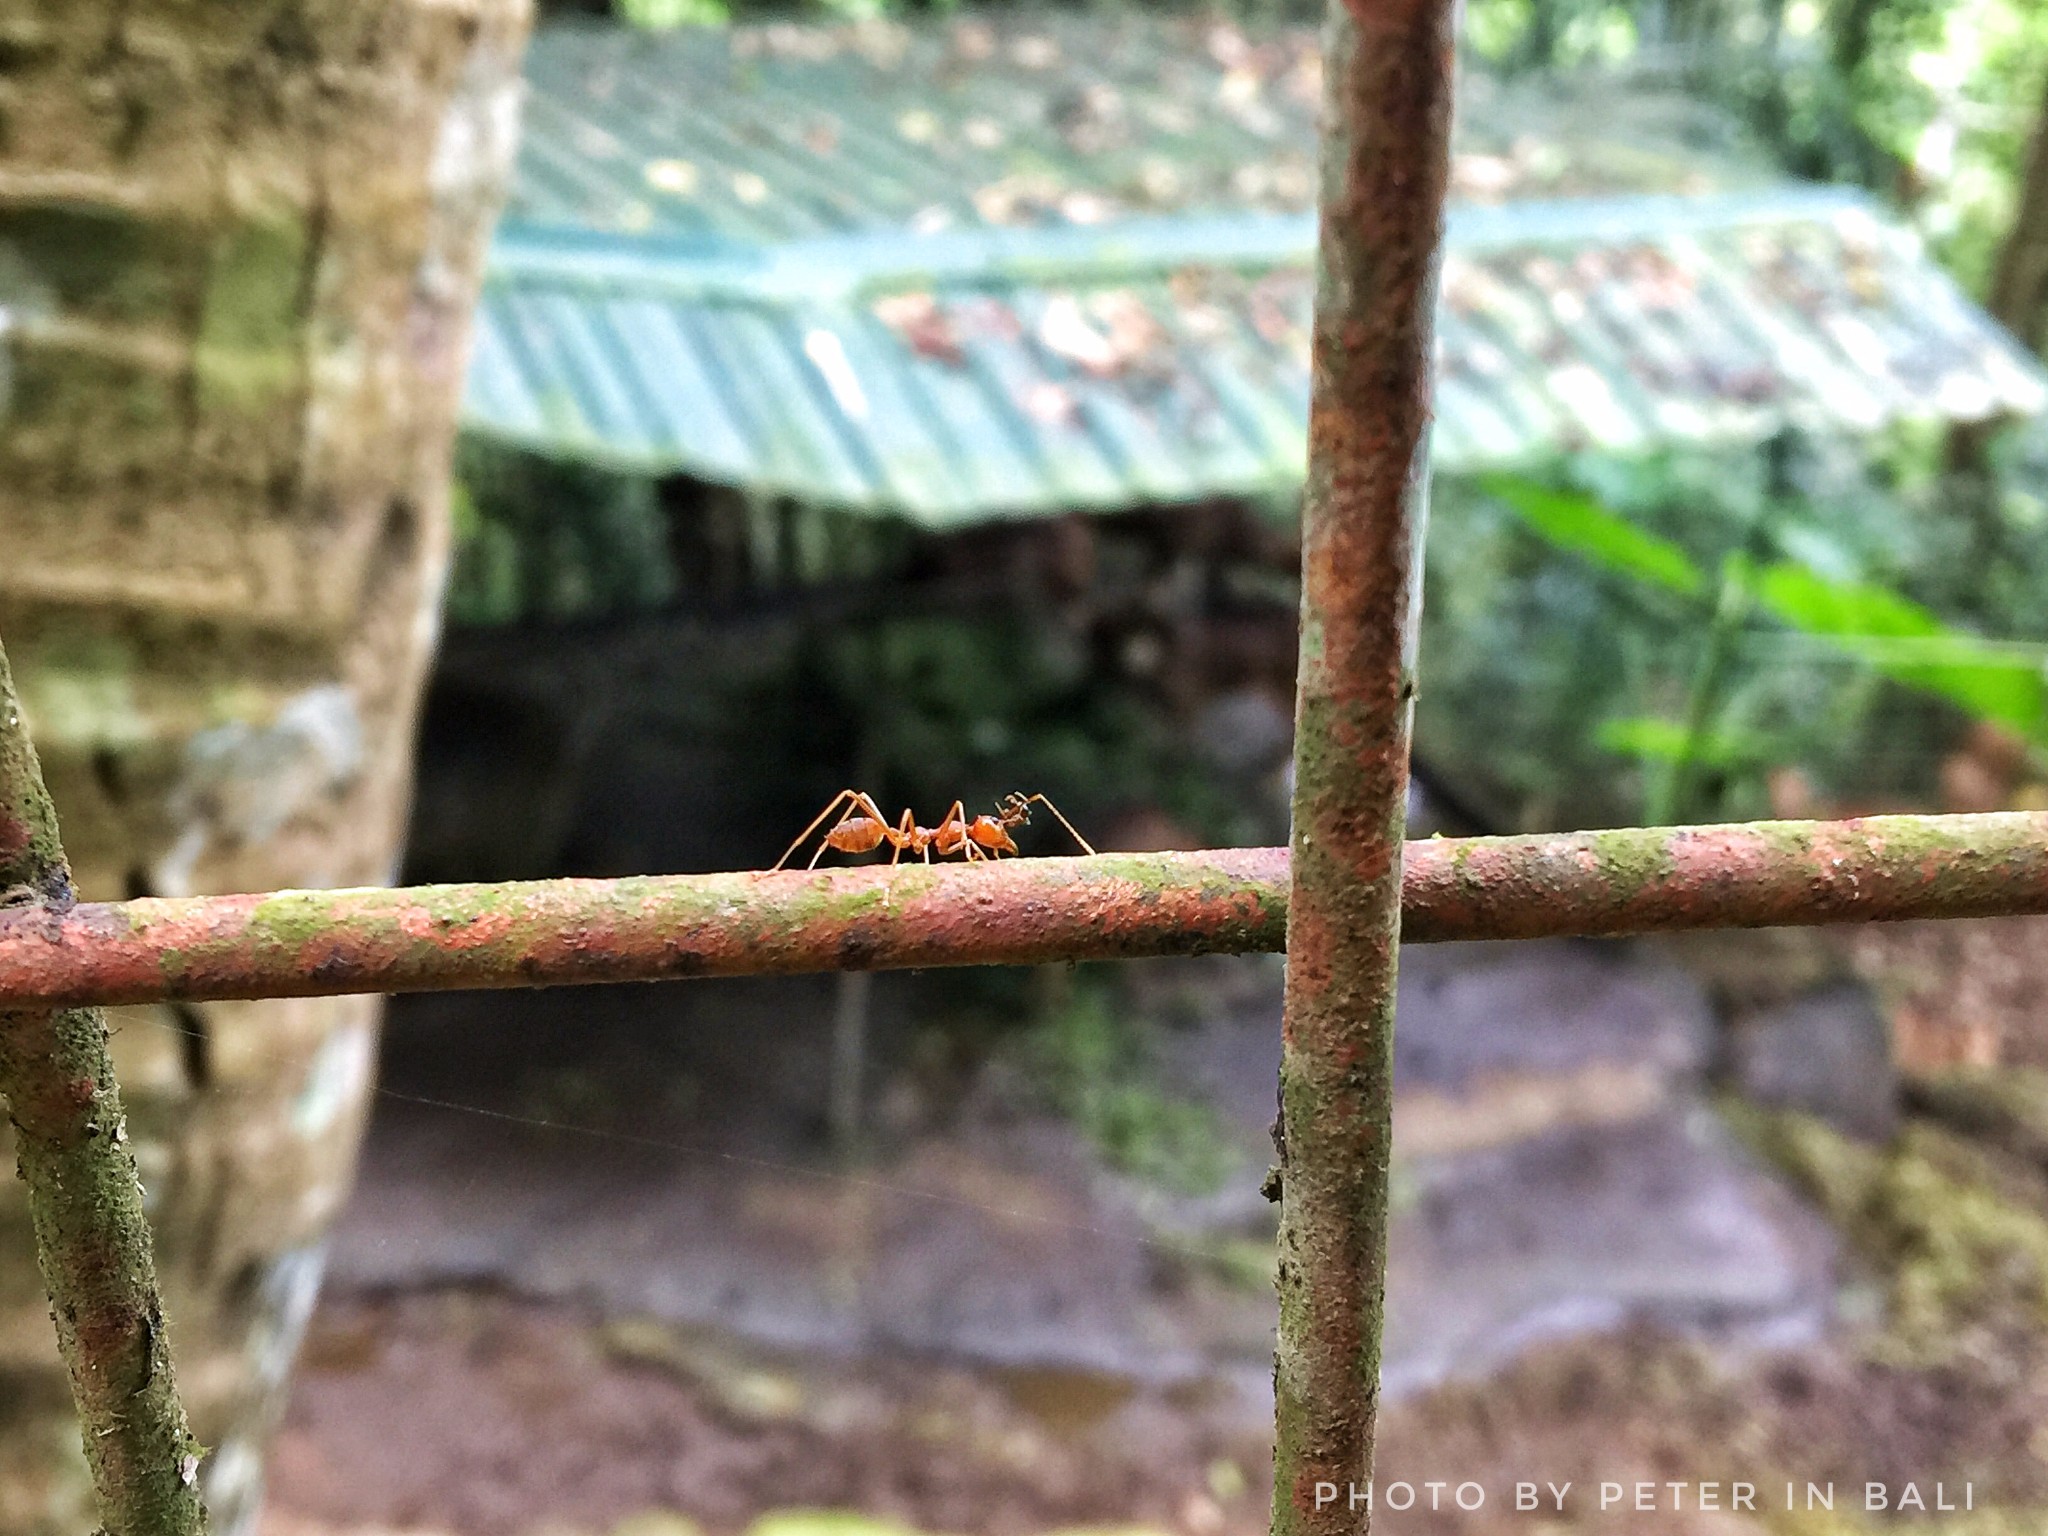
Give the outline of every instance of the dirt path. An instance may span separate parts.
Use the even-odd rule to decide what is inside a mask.
[[[490,1536],[609,1531],[652,1509],[683,1515],[715,1533],[737,1532],[772,1511],[824,1507],[959,1536],[1014,1536],[1069,1528],[1137,1525],[1182,1536],[1252,1536],[1265,1529],[1268,1442],[1198,1390],[1158,1392],[1079,1372],[975,1372],[912,1361],[826,1364],[770,1356],[648,1323],[605,1325],[575,1311],[478,1292],[334,1303],[322,1312],[274,1464],[270,1536],[371,1527]],[[1929,1367],[1885,1365],[1841,1344],[1774,1353],[1732,1371],[1689,1344],[1648,1332],[1542,1349],[1483,1385],[1445,1388],[1396,1406],[1384,1422],[1380,1487],[1391,1499],[1406,1482],[1418,1507],[1381,1514],[1383,1536],[1501,1536],[1563,1530],[1689,1536],[1865,1530],[1786,1516],[1784,1485],[1833,1487],[1840,1515],[1862,1506],[1866,1483],[1883,1483],[1888,1501],[1917,1497],[2011,1509],[2048,1504],[2048,1366],[2037,1346]],[[1518,1482],[1565,1486],[1563,1520],[1547,1525],[1515,1505]],[[1726,1511],[1736,1483],[1756,1486],[1754,1518]],[[1460,1513],[1453,1505],[1459,1485],[1477,1486],[1485,1507]],[[1653,1512],[1634,1510],[1637,1483],[1655,1484]],[[1720,1489],[1718,1513],[1698,1509],[1708,1484]],[[1601,1483],[1620,1489],[1603,1512]]]
[[[601,1532],[649,1508],[682,1512],[714,1531],[736,1531],[768,1511],[813,1506],[855,1510],[928,1530],[1008,1536],[1081,1524],[1134,1522],[1206,1535],[1261,1525],[1263,1436],[1242,1431],[1199,1388],[1147,1391],[1124,1379],[1075,1371],[975,1372],[917,1360],[826,1362],[739,1348],[728,1339],[643,1321],[605,1324],[582,1312],[485,1293],[450,1292],[329,1304],[318,1319],[273,1468],[274,1505],[285,1514],[340,1526],[373,1525],[507,1536],[547,1529]]]
[[[1269,1002],[1257,974],[1185,976],[1167,969],[1140,978],[1136,1004],[1179,1022],[1155,1040],[1154,1087],[1201,1097],[1232,1173],[1209,1195],[1150,1193],[1105,1166],[1103,1149],[1023,1091],[1003,1050],[953,1056],[962,1031],[920,1029],[916,995],[877,990],[870,1160],[850,1180],[824,1150],[817,1115],[829,995],[818,988],[663,991],[665,1012],[636,1012],[632,993],[435,1003],[398,1036],[386,1106],[278,1446],[268,1536],[419,1530],[463,1536],[687,1536],[629,1519],[659,1509],[725,1536],[777,1511],[820,1506],[960,1536],[1135,1525],[1180,1536],[1250,1536],[1265,1529],[1270,1307],[1262,1207],[1239,1187],[1258,1172],[1271,1083]],[[1403,1138],[1428,1151],[1397,1177],[1395,1359],[1423,1362],[1383,1419],[1380,1489],[1411,1484],[1415,1508],[1380,1508],[1379,1536],[1536,1536],[1577,1530],[1661,1536],[1864,1536],[1866,1483],[1892,1507],[1969,1502],[2009,1513],[1935,1524],[1947,1536],[2004,1536],[2047,1529],[2048,1141],[1915,1116],[1890,1148],[1863,1147],[1809,1124],[1711,1109],[1692,1014],[1610,959],[1522,948],[1514,965],[1417,962],[1406,994]],[[1559,1510],[1517,1508],[1517,1484],[1570,1485]],[[1831,1218],[1844,1252],[1802,1248]],[[1807,1509],[1806,1484],[1834,1489],[1835,1510]],[[1756,1508],[1728,1508],[1746,1481]]]

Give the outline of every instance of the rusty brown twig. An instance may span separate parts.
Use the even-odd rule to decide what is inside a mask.
[[[109,1054],[106,1017],[98,1008],[37,1009],[9,996],[14,1011],[0,1012],[0,1089],[13,1125],[20,1174],[27,1185],[41,1268],[80,1419],[102,1523],[109,1536],[201,1536],[207,1523],[197,1484],[199,1454],[177,1394],[140,1186]],[[13,915],[61,920],[75,902],[56,822],[4,655],[0,649],[0,897]]]
[[[0,1001],[18,1008],[643,981],[689,977],[1280,951],[1286,944],[1289,851],[1273,848],[938,866],[271,893],[0,910]],[[1402,871],[1404,941],[1576,936],[2048,912],[2048,814],[1999,813],[1611,831],[1408,843]]]
[[[1371,1508],[1352,1499],[1370,1486],[1380,1372],[1392,1094],[1392,1048],[1416,623],[1420,605],[1434,309],[1449,164],[1454,34],[1452,0],[1331,0],[1325,29],[1318,279],[1312,342],[1308,464],[1303,516],[1301,641],[1297,688],[1291,887],[1279,1115],[1279,1329],[1276,1356],[1274,1536],[1326,1536],[1370,1530]]]

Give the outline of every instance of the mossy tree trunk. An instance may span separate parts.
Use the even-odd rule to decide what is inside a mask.
[[[444,487],[483,247],[509,171],[528,0],[20,0],[0,11],[0,619],[82,893],[93,897],[373,882],[391,876],[405,815],[414,706],[431,646],[447,542]],[[351,999],[115,1011],[115,1047],[167,1294],[169,1337],[200,1439],[214,1449],[201,1474],[218,1532],[233,1532],[254,1514],[264,1442],[316,1283],[325,1231],[346,1190],[374,1058],[375,1002]],[[0,1536],[89,1530],[88,1489],[18,1186],[0,1184]]]

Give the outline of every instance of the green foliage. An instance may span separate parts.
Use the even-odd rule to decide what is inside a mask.
[[[1213,1194],[1237,1169],[1210,1107],[1165,1093],[1155,1081],[1149,1052],[1137,1027],[1119,1016],[1110,986],[1083,981],[1074,986],[1068,999],[1039,1025],[1030,1044],[1037,1072],[1054,1104],[1077,1123],[1109,1165],[1141,1181],[1182,1194]]]
[[[2011,223],[2018,174],[2048,71],[2048,9],[2031,0],[1837,0],[1788,6],[1783,0],[1468,0],[1465,38],[1472,54],[1508,71],[1571,71],[1676,64],[1695,90],[1742,115],[1774,147],[1788,171],[1811,179],[1857,181],[1904,202],[1943,259],[1975,290],[1982,291],[1996,244]]]
[[[1943,624],[1932,612],[1891,590],[1870,584],[1832,581],[1798,564],[1783,562],[1754,572],[1752,579],[1761,604],[1782,621],[1806,633],[1826,638],[1895,680],[1941,695],[1978,717],[2010,727],[2031,740],[2048,743],[2040,656],[2016,653]]]
[[[1468,0],[1465,37],[1476,56],[1513,70],[1564,69],[1618,63],[1635,55],[1642,41],[1641,6],[1607,0]]]
[[[1911,1124],[1892,1147],[1873,1148],[1849,1139],[1812,1117],[1731,1104],[1724,1108],[1739,1132],[1816,1199],[1878,1273],[1886,1289],[1882,1353],[1919,1366],[1973,1358],[2020,1331],[2036,1332],[2048,1318],[2048,1223],[2039,1212],[2039,1175],[2015,1178],[2017,1170],[1961,1139],[1922,1122]]]
[[[1607,719],[1595,728],[1595,739],[1602,748],[1622,756],[1666,763],[1693,761],[1718,769],[1748,769],[1769,761],[1772,744],[1762,736],[1714,731],[1699,739],[1676,722],[1646,717]]]
[[[452,506],[456,547],[446,606],[451,622],[463,625],[500,625],[525,620],[565,620],[649,609],[667,601],[676,584],[654,482],[466,441],[459,447]]]
[[[2048,68],[2048,10],[2031,0],[1888,0],[1875,8],[1868,51],[1850,74],[1849,87],[1858,126],[1900,165],[1910,166],[1920,221],[1939,251],[1971,286],[1982,288],[1996,244],[2010,224],[2018,170]]]
[[[1107,676],[1087,638],[1038,613],[999,611],[975,615],[910,615],[844,624],[819,637],[820,685],[831,695],[833,712],[852,725],[844,738],[861,741],[859,772],[873,792],[935,818],[956,796],[977,809],[1014,790],[1046,793],[1083,827],[1129,805],[1155,805],[1182,822],[1228,841],[1236,828],[1231,802],[1178,744],[1157,702]],[[1043,816],[1019,837],[1030,852],[1075,852],[1058,825]]]
[[[2031,639],[1990,640],[1978,631],[1993,626],[2017,637],[2042,623],[2034,593],[2048,572],[2048,543],[2014,515],[1997,556],[1976,561],[1966,586],[1951,575],[1970,532],[1946,508],[1923,443],[1905,433],[1867,453],[1816,443],[1773,470],[1769,455],[1561,461],[1541,478],[1492,476],[1475,485],[1439,482],[1432,528],[1417,742],[1424,760],[1462,797],[1522,826],[1591,825],[1649,819],[1767,815],[1770,771],[1795,765],[1833,799],[1923,803],[1934,795],[1940,757],[1972,717],[2048,745],[2042,645]],[[1718,592],[1705,589],[1704,572],[1719,569]]]
[[[731,19],[731,9],[725,0],[617,0],[618,15],[630,25],[647,30],[667,30],[683,26],[707,26],[724,24]]]
[[[1494,474],[1479,481],[1485,491],[1508,505],[1552,545],[1581,556],[1614,573],[1661,586],[1688,596],[1700,593],[1706,581],[1702,572],[1676,543],[1647,532],[1596,504],[1590,497],[1563,493],[1528,480]]]

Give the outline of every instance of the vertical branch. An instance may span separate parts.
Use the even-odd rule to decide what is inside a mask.
[[[175,1386],[139,1181],[110,1060],[106,1016],[97,1008],[46,1012],[0,1012],[0,1089],[15,1132],[20,1174],[28,1188],[40,1264],[79,1415],[104,1529],[108,1536],[202,1536],[206,1523],[196,1481],[200,1448],[192,1438]],[[0,908],[33,904],[61,912],[76,902],[53,811],[4,655],[0,650]]]
[[[1369,1530],[1370,1510],[1348,1497],[1370,1481],[1379,1380],[1391,1118],[1392,1032],[1405,804],[1426,493],[1433,317],[1448,165],[1453,73],[1453,0],[1332,0],[1325,32],[1321,220],[1306,494],[1288,968],[1280,1091],[1280,1327],[1276,1366],[1275,1536],[1330,1536]]]

